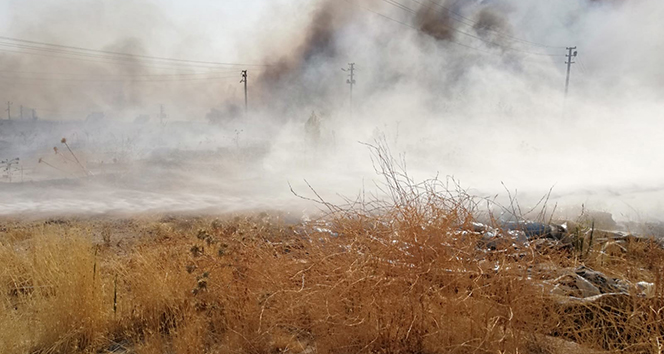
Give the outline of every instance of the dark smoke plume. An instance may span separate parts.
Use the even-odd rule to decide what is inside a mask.
[[[257,84],[263,107],[271,109],[310,106],[333,105],[331,97],[337,97],[335,90],[339,88],[339,68],[347,64],[343,50],[340,50],[340,39],[345,31],[354,23],[354,14],[368,15],[356,7],[330,0],[321,0],[309,18],[308,23],[299,40],[294,40],[295,46],[286,46],[276,57],[280,59],[266,61],[270,66],[258,77]],[[498,10],[488,5],[474,4],[455,5],[442,2],[439,7],[431,3],[423,3],[410,20],[421,33],[442,42],[461,40],[475,46],[479,45],[477,39],[457,38],[459,30],[474,33],[487,38],[492,42],[498,42],[493,31],[505,31],[508,26],[506,21]],[[475,27],[468,26],[460,29],[464,24],[458,21],[460,12],[471,18],[475,18]],[[377,8],[381,2],[369,0],[358,0],[362,5]],[[389,6],[384,9],[384,13],[395,9]],[[277,92],[281,99],[274,99]],[[386,38],[374,38],[378,41]]]
[[[508,32],[508,22],[498,13],[494,10],[490,8],[485,7],[480,10],[477,15],[475,23],[474,28],[478,33],[483,33],[499,31],[500,32]]]
[[[340,6],[337,1],[328,0],[321,3],[316,9],[304,33],[304,37],[299,45],[290,53],[284,55],[277,62],[269,62],[270,66],[261,75],[258,80],[259,89],[266,100],[270,98],[266,96],[287,89],[291,91],[291,97],[298,97],[305,102],[313,97],[327,97],[328,85],[322,85],[320,78],[316,79],[306,76],[311,71],[317,71],[321,66],[338,56],[337,39],[340,30],[351,20],[352,12],[347,6]]]
[[[453,40],[455,26],[454,22],[450,15],[447,11],[440,11],[430,3],[429,4],[421,6],[416,15],[416,25],[421,31],[438,40],[445,41]],[[446,6],[444,2],[442,6]]]

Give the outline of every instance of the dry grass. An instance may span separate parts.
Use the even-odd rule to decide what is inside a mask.
[[[167,218],[131,224],[133,233],[141,236],[130,242],[117,242],[107,224],[85,222],[8,224],[0,237],[0,352],[5,353],[96,353],[100,352],[177,353],[561,353],[601,351],[660,352],[664,341],[662,286],[662,250],[654,243],[633,240],[626,253],[609,258],[597,248],[582,256],[572,250],[546,249],[535,245],[516,248],[509,244],[490,252],[478,245],[482,236],[469,230],[479,203],[455,186],[432,181],[414,185],[381,150],[377,150],[376,166],[387,178],[383,187],[391,203],[361,197],[345,206],[334,206],[319,200],[330,212],[320,220],[299,225],[287,224],[277,215],[264,214],[216,219]],[[554,277],[553,270],[583,264],[624,279],[655,282],[657,297],[647,299],[632,295],[614,296],[592,303],[550,296],[545,281]],[[101,233],[104,242],[95,242],[93,235]]]

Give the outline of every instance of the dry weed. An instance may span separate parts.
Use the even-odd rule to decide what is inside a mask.
[[[481,245],[481,234],[472,229],[481,201],[467,194],[454,180],[414,182],[384,147],[376,146],[373,151],[377,170],[386,178],[379,186],[388,199],[361,195],[344,205],[331,205],[314,193],[314,200],[328,211],[320,220],[290,226],[277,216],[264,214],[222,219],[165,218],[145,225],[135,233],[147,235],[128,248],[97,247],[85,227],[73,225],[32,226],[0,241],[0,304],[0,347],[3,353],[89,353],[120,348],[142,353],[559,353],[572,346],[579,352],[597,350],[659,353],[663,342],[662,251],[654,242],[630,241],[624,253],[608,260],[597,247],[584,251],[584,258],[572,250],[505,243],[490,251]],[[585,264],[622,279],[654,281],[657,297],[647,299],[632,295],[607,296],[595,302],[552,296],[543,281],[554,278],[557,270]]]

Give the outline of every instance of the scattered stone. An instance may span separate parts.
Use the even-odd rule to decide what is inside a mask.
[[[579,298],[587,298],[601,294],[600,290],[589,281],[575,273],[569,273],[558,278],[553,281],[554,287],[551,291],[552,294],[561,296]]]
[[[545,282],[553,285],[552,294],[562,296],[574,298],[589,298],[603,294],[624,294],[628,295],[630,292],[630,284],[622,280],[608,277],[600,272],[582,266],[571,271],[567,270],[564,274],[553,280]],[[648,288],[644,284],[643,289]]]
[[[582,266],[575,270],[576,274],[582,277],[598,288],[602,294],[613,293],[618,293],[629,294],[629,286],[630,285],[619,279],[613,278],[608,277],[602,273],[585,267],[586,266]]]
[[[656,289],[655,284],[647,282],[641,281],[636,284],[637,296],[647,298],[655,298],[656,296]]]
[[[477,233],[484,233],[488,231],[488,227],[485,225],[481,223],[476,222],[472,222],[470,225],[470,231]]]

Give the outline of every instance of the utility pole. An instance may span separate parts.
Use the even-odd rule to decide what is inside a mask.
[[[573,47],[567,47],[566,50],[568,51],[566,64],[567,64],[567,72],[566,79],[565,92],[565,96],[566,98],[569,90],[569,83],[570,79],[571,67],[575,62],[572,61],[574,57],[576,57],[578,53],[578,51],[576,51],[577,47],[575,46]]]
[[[8,114],[8,120],[11,120],[11,106],[13,103],[9,101],[7,103],[7,110],[6,110]]]
[[[21,105],[20,108],[20,118],[22,121],[23,117],[23,105]]]
[[[159,118],[160,116],[160,123],[163,127],[164,121],[164,120],[166,117],[164,110],[164,105],[162,104],[160,104],[160,113]]]
[[[347,79],[347,84],[351,85],[350,86],[350,108],[351,116],[353,113],[353,87],[356,83],[354,75],[355,68],[354,67],[355,63],[349,63],[349,68],[347,69],[343,69],[342,67],[342,71],[349,72],[349,79]]]
[[[244,83],[244,87],[245,105],[245,116],[247,115],[248,111],[248,95],[247,86],[248,82],[247,81],[248,79],[247,70],[242,70],[241,75],[242,79],[240,82],[240,83]]]

